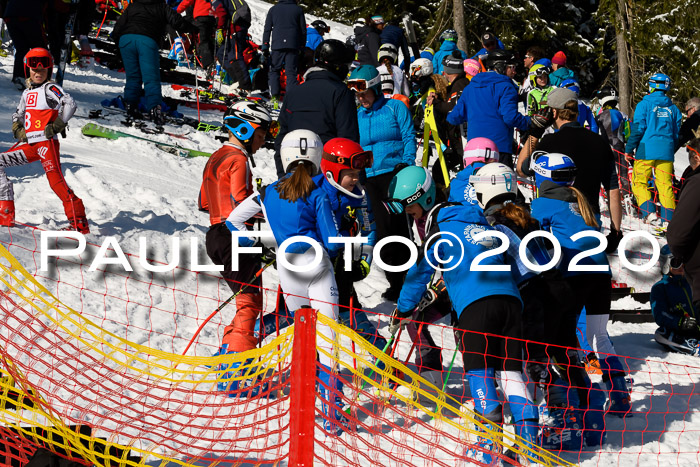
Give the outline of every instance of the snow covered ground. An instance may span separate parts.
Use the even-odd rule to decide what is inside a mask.
[[[110,235],[125,252],[138,255],[140,236],[148,239],[148,258],[166,263],[172,260],[171,237],[197,237],[203,249],[204,235],[208,227],[208,215],[197,210],[197,198],[206,158],[183,159],[156,149],[152,144],[129,138],[114,141],[87,138],[80,133],[81,125],[93,121],[85,118],[90,110],[100,108],[100,101],[123,93],[124,75],[98,66],[90,71],[68,66],[64,88],[78,103],[77,115],[70,121],[67,139],[60,139],[63,168],[68,184],[84,201],[91,227],[88,242],[100,244]],[[619,354],[634,357],[629,363],[634,384],[632,393],[635,416],[624,420],[609,419],[609,442],[601,451],[570,458],[588,466],[633,463],[640,465],[699,465],[700,417],[696,408],[700,369],[696,358],[667,353],[653,341],[654,324],[610,323],[609,332]],[[60,201],[50,189],[39,164],[6,169],[14,183],[18,222],[46,230],[62,229],[67,224]],[[162,315],[140,316],[132,310],[124,319],[104,316],[102,323],[106,328],[133,341],[171,352],[181,352],[187,339],[195,333],[197,322],[193,319],[179,320],[164,311]],[[5,150],[14,144],[11,132],[11,117],[20,95],[10,83],[12,60],[6,57],[0,60],[0,149]],[[31,273],[37,273],[36,238],[31,227],[0,228],[0,242],[14,245],[11,250]],[[363,307],[381,315],[381,333],[387,335],[385,326],[393,305],[382,302],[381,295],[388,284],[376,266],[368,278],[357,287]],[[186,275],[158,278],[161,284],[177,283],[178,289],[196,288],[198,296],[225,298],[229,296],[213,281],[199,281]],[[184,134],[188,140],[175,140],[163,135],[152,138],[212,152],[220,146],[210,135],[189,129],[168,126],[166,130]],[[91,317],[104,312],[101,302],[93,307],[83,293],[42,280],[50,289],[52,285],[65,303]],[[167,310],[174,300],[166,286],[161,293],[145,285],[139,296],[139,287],[129,287],[129,301],[147,303],[156,300],[160,309]],[[275,179],[275,170],[271,152],[263,150],[256,157],[255,175],[267,183]],[[257,0],[250,0],[254,20],[251,32],[255,40],[260,41],[265,13],[271,5]],[[220,334],[206,330],[190,354],[209,355],[219,344]],[[99,283],[102,278],[85,278],[81,269],[62,267],[59,280],[65,284]],[[449,331],[436,329],[436,341],[444,344],[443,361],[449,362],[455,347]],[[657,279],[657,267],[649,274],[625,282],[644,291]],[[331,22],[330,37],[343,40],[352,31],[349,26]],[[276,271],[271,268],[263,274],[265,287],[275,289],[278,283]],[[190,313],[201,318],[216,306],[202,306],[195,298]],[[222,114],[217,111],[202,112],[202,122],[219,123]],[[462,394],[462,382],[454,377],[449,381],[448,393]],[[404,336],[397,354],[407,356],[410,346],[408,336]],[[628,309],[636,305],[627,302],[614,304],[614,308]],[[132,261],[137,277],[149,277]],[[196,110],[182,107],[183,113],[196,118]],[[177,94],[163,86],[165,96]],[[317,18],[307,15],[307,24]],[[202,250],[200,261],[208,261]],[[189,309],[180,302],[178,310]],[[683,168],[683,162],[677,162],[677,170]],[[231,320],[231,308],[224,320]],[[189,259],[180,264],[189,268]],[[127,332],[124,322],[132,323]],[[643,250],[632,245],[633,251]]]

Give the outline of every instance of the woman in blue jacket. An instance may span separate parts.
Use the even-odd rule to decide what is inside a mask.
[[[281,263],[281,256],[277,257],[279,278],[288,308],[293,311],[307,305],[333,320],[338,320],[338,291],[329,255],[338,253],[342,247],[342,243],[331,243],[329,238],[340,236],[327,193],[316,184],[311,177],[318,174],[323,145],[319,136],[308,130],[295,130],[286,135],[281,144],[281,155],[287,175],[250,196],[235,208],[225,222],[232,232],[247,230],[245,222],[262,210],[271,229],[278,247],[292,237],[303,236],[321,246],[320,251],[321,261],[308,271],[296,272]],[[317,343],[320,366],[319,377],[322,382],[319,386],[324,414],[323,426],[327,433],[338,436],[347,426],[347,420],[343,413],[342,390],[344,385],[332,369],[333,343],[336,335],[329,326],[318,324],[317,333],[321,335]],[[287,245],[284,257],[292,268],[312,264],[317,256],[315,249],[307,242],[294,242]],[[239,237],[239,245],[248,247],[256,245],[257,238]]]
[[[391,215],[384,207],[382,202],[386,197],[386,191],[397,164],[415,165],[416,153],[415,132],[409,111],[402,102],[392,99],[386,99],[381,91],[381,79],[376,68],[368,65],[363,65],[352,72],[348,81],[348,87],[353,90],[360,104],[357,115],[360,134],[360,144],[364,149],[373,153],[374,161],[371,168],[365,170],[367,178],[365,186],[375,217],[377,241],[394,234],[410,238],[409,224],[405,215]],[[394,265],[404,264],[408,260],[410,253],[407,247],[393,243],[384,248],[382,258],[387,264]],[[405,274],[385,272],[390,288],[382,295],[386,300],[396,301]]]
[[[551,231],[561,246],[560,270],[573,290],[579,311],[585,306],[587,319],[587,339],[598,356],[603,374],[603,379],[609,391],[610,403],[609,414],[624,417],[631,409],[629,392],[625,379],[625,372],[607,333],[607,326],[611,302],[611,274],[607,258],[603,251],[580,259],[577,265],[590,267],[593,271],[574,271],[572,260],[577,254],[599,247],[600,241],[594,237],[583,237],[574,242],[570,237],[584,231],[598,232],[598,224],[594,214],[584,195],[572,186],[576,176],[576,167],[572,159],[565,155],[554,153],[543,153],[533,161],[538,197],[532,201],[532,216],[540,222],[542,229]]]

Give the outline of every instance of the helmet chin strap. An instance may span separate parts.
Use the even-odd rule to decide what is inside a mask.
[[[360,194],[356,194],[347,190],[337,183],[334,179],[331,171],[327,171],[325,174],[325,177],[328,182],[338,190],[342,192],[347,195],[356,199],[361,199],[365,196],[365,191],[361,184],[357,183],[356,186],[360,189]]]

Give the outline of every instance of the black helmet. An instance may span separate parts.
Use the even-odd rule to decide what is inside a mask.
[[[346,77],[350,64],[353,60],[355,55],[355,51],[340,40],[334,39],[328,39],[321,42],[316,49],[314,55],[314,59],[316,66],[322,67],[331,71],[342,79]]]
[[[601,106],[605,106],[607,104],[611,105],[612,107],[616,107],[618,102],[618,96],[616,90],[610,86],[605,86],[595,93]]]
[[[310,26],[316,29],[317,31],[327,33],[330,31],[330,27],[324,21],[320,20],[316,20],[312,22]]]
[[[497,49],[488,53],[483,61],[484,65],[487,70],[493,70],[500,74],[505,74],[506,68],[509,65],[516,65],[517,61],[515,55],[512,51],[503,49]]]

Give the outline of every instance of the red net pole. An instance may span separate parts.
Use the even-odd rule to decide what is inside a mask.
[[[289,466],[313,466],[314,452],[315,403],[316,359],[316,326],[317,318],[316,311],[308,307],[302,307],[295,312],[295,324],[292,354],[290,400],[290,449]]]

